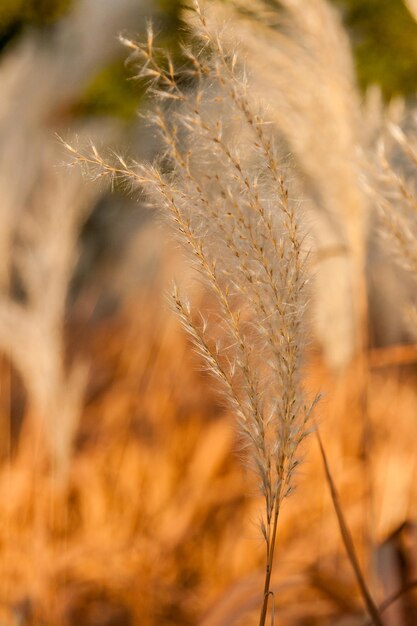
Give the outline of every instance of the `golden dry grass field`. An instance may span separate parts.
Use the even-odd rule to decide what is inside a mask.
[[[151,290],[129,303],[124,310],[85,334],[85,329],[71,329],[71,342],[81,342],[92,358],[92,374],[66,486],[60,491],[46,471],[34,442],[11,461],[5,461],[2,471],[1,570],[2,623],[67,624],[249,624],[259,605],[263,550],[258,521],[260,504],[253,481],[240,462],[232,417],[218,403],[209,378],[199,372],[198,362],[176,320],[166,313],[159,294]],[[365,529],[370,528],[374,551],[406,522],[411,525],[398,542],[392,543],[387,565],[377,565],[379,598],[392,593],[415,572],[416,467],[416,377],[413,352],[372,351],[369,381],[368,414],[372,436],[369,468],[364,463],[360,448],[363,415],[356,391],[359,385],[355,370],[339,375],[330,374],[315,354],[307,368],[307,384],[323,393],[319,414],[320,427],[345,512],[358,546],[368,545]],[[277,618],[288,624],[364,623],[361,601],[339,535],[335,516],[315,441],[309,439],[295,494],[286,504],[281,521],[274,586],[277,602]],[[22,402],[8,364],[4,363],[3,421]]]

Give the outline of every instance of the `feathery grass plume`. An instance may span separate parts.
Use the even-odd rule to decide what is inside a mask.
[[[385,226],[384,233],[392,240],[399,262],[416,277],[417,275],[417,221],[416,216],[417,202],[416,179],[417,157],[417,116],[415,116],[413,125],[409,132],[403,130],[399,124],[387,123],[387,136],[379,142],[379,160],[381,169],[380,180],[381,186],[376,196],[377,204],[381,212]]]
[[[131,59],[139,68],[137,76],[149,81],[149,93],[156,101],[149,118],[162,139],[163,155],[157,164],[144,164],[119,157],[113,163],[103,159],[95,149],[91,152],[80,152],[69,146],[75,160],[97,176],[119,177],[128,184],[143,189],[153,204],[169,217],[179,238],[189,251],[191,260],[216,304],[208,315],[196,316],[186,298],[175,288],[172,302],[207,368],[216,379],[227,403],[235,414],[241,439],[247,449],[246,458],[257,474],[265,505],[262,530],[266,545],[266,574],[260,624],[265,624],[267,613],[279,513],[282,501],[293,490],[295,473],[299,460],[299,445],[307,434],[310,409],[304,402],[300,366],[305,334],[303,319],[306,302],[306,254],[296,208],[289,196],[268,124],[251,102],[247,81],[236,54],[226,41],[222,31],[211,27],[198,1],[193,3],[191,26],[194,40],[182,49],[186,62],[182,68],[175,68],[168,54],[156,47],[151,25],[145,45],[122,39],[131,52]]]
[[[410,295],[414,290],[413,279],[406,269],[399,264],[392,253],[392,246],[387,244],[387,238],[380,235],[385,229],[384,212],[377,209],[381,190],[384,186],[381,180],[381,164],[379,155],[381,151],[381,137],[389,138],[386,131],[389,124],[400,125],[407,107],[402,98],[394,98],[388,105],[384,102],[382,92],[378,86],[367,89],[362,107],[367,148],[366,156],[360,177],[363,188],[369,199],[369,218],[368,225],[369,233],[367,251],[367,274],[369,301],[369,314],[372,342],[374,346],[387,346],[399,343],[414,341],[413,332],[404,316],[404,302],[409,301]],[[388,141],[386,148],[393,142]],[[394,162],[398,162],[397,156]]]
[[[312,0],[307,3],[300,0],[232,0],[227,3],[217,2],[213,8],[213,20],[219,11],[233,21],[233,29],[247,58],[247,67],[254,91],[269,102],[269,116],[291,152],[294,161],[293,184],[301,196],[311,225],[312,247],[317,259],[313,297],[315,331],[327,361],[334,369],[346,366],[363,342],[361,335],[366,315],[366,290],[363,283],[367,226],[367,199],[360,186],[360,150],[363,134],[360,103],[356,86],[352,55],[349,40],[335,9],[326,0]]]
[[[396,300],[400,305],[399,314],[404,321],[402,340],[416,341],[416,318],[414,292],[417,273],[417,256],[416,252],[417,230],[416,210],[417,206],[416,176],[417,158],[417,116],[415,111],[408,109],[400,99],[382,117],[379,131],[375,141],[374,160],[373,164],[374,170],[369,178],[367,189],[370,197],[376,207],[379,219],[379,238],[381,247],[387,248],[386,242],[389,242],[387,254],[394,258],[394,265],[392,269],[396,278],[395,290]],[[389,284],[390,276],[385,271],[385,279]]]

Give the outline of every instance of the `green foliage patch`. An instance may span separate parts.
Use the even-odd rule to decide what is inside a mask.
[[[345,22],[352,36],[359,82],[362,88],[366,88],[369,84],[379,84],[386,99],[398,94],[415,95],[417,88],[417,23],[402,0],[332,0],[336,4],[342,8]]]
[[[0,49],[29,25],[40,27],[52,24],[63,16],[70,8],[73,0],[0,0]]]
[[[95,74],[73,107],[73,113],[77,116],[84,116],[107,115],[127,120],[132,119],[137,111],[144,93],[143,87],[133,79],[128,80],[124,56],[113,60]]]

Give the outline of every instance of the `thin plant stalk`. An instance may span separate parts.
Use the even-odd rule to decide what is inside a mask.
[[[350,562],[368,613],[374,626],[384,626],[378,607],[373,599],[361,570],[351,533],[350,534],[340,502],[337,490],[331,472],[327,457],[321,437],[317,427],[315,432],[319,447],[325,473],[326,480],[328,484],[334,509],[336,514],[343,542],[348,558]]]
[[[276,544],[276,538],[279,515],[279,507],[276,507],[274,517],[272,531],[272,535],[270,539],[268,537],[267,550],[267,558],[265,574],[263,601],[260,615],[259,626],[265,626],[268,610],[269,598],[271,594],[270,588],[272,571]]]

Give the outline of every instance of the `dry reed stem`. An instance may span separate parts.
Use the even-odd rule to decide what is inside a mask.
[[[324,447],[317,427],[315,432],[319,447],[320,452],[322,459],[327,483],[328,483],[334,508],[336,513],[341,535],[346,551],[357,581],[368,612],[371,618],[372,622],[375,626],[384,626],[379,610],[372,597],[362,573],[351,534],[346,523],[342,508],[340,504],[339,497],[331,473]]]

